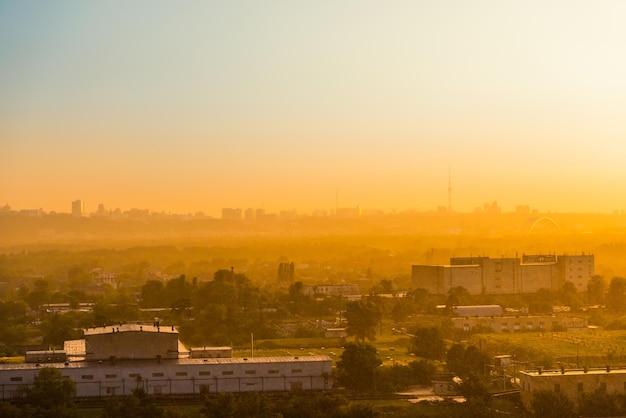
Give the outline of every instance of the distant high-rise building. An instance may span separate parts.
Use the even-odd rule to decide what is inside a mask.
[[[105,216],[107,215],[107,211],[105,208],[104,203],[103,205],[102,203],[98,205],[98,208],[95,214],[95,215],[100,216]]]
[[[83,216],[84,212],[84,203],[82,200],[78,199],[72,202],[72,215],[78,217],[79,217]]]
[[[222,211],[222,219],[225,220],[242,220],[242,210],[239,208],[234,209],[232,208],[223,208]]]

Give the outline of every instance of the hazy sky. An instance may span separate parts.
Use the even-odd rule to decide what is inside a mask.
[[[447,205],[448,171],[451,166],[454,210],[467,211],[494,199],[507,211],[522,203],[541,210],[608,211],[626,209],[626,1],[480,1],[291,1],[0,1],[0,205],[70,212],[70,201],[81,198],[90,212],[103,202],[107,208],[144,208],[176,212],[204,211],[217,216],[221,207],[265,207],[268,211],[295,208],[302,212],[335,206],[336,190],[342,207],[428,210]]]

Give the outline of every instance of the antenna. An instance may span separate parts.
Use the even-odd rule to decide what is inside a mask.
[[[451,176],[451,172],[450,163],[449,166],[449,170],[448,189],[448,213],[452,213],[452,193]]]

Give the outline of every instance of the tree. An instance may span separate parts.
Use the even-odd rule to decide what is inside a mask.
[[[459,376],[464,377],[471,374],[478,375],[483,374],[485,370],[485,366],[490,363],[489,356],[477,347],[472,345],[466,348],[460,344],[454,344],[448,351],[446,357],[447,369]]]
[[[531,406],[536,417],[547,418],[571,418],[576,416],[574,412],[574,405],[563,393],[544,390],[544,391],[535,391],[531,402]]]
[[[409,352],[426,359],[440,360],[443,356],[445,352],[445,343],[439,329],[435,327],[421,327],[414,331],[409,350]]]
[[[282,416],[271,410],[270,403],[265,395],[254,392],[245,392],[236,395],[229,393],[220,393],[216,396],[209,396],[205,398],[204,405],[201,411],[207,418],[246,418],[250,417],[271,418]]]
[[[587,284],[587,297],[588,303],[593,304],[600,304],[604,303],[605,295],[607,286],[605,281],[603,277],[598,275],[594,275]]]
[[[599,389],[592,393],[586,393],[582,394],[579,400],[579,414],[582,416],[622,416],[626,415],[626,395],[615,393],[608,393],[604,390]]]
[[[383,363],[377,354],[376,348],[366,343],[347,343],[345,347],[340,359],[337,364],[338,380],[340,384],[349,389],[355,390],[360,393],[374,388],[374,381],[376,368]]]
[[[347,302],[345,315],[347,322],[347,335],[354,336],[357,341],[364,343],[366,339],[370,341],[376,341],[376,327],[379,323],[382,315],[378,307],[372,303],[360,300],[362,301]]]
[[[446,301],[447,308],[451,308],[457,306],[471,304],[472,298],[469,292],[465,287],[461,286],[457,286],[449,289],[448,294]]]
[[[23,387],[22,390],[25,395],[25,402],[34,408],[34,416],[44,417],[49,416],[68,417],[75,416],[75,406],[73,402],[73,398],[76,394],[76,388],[75,384],[70,378],[62,376],[59,370],[54,368],[44,367],[39,372],[34,379],[33,385],[29,387]]]
[[[490,403],[491,399],[491,396],[487,387],[481,378],[475,374],[471,373],[462,378],[460,382],[456,384],[457,391],[469,401],[467,402],[477,402],[484,405]]]
[[[624,303],[626,296],[626,278],[620,277],[614,277],[611,281],[609,287],[606,299],[606,303],[608,307],[619,312],[623,311],[626,307]]]
[[[102,414],[103,418],[115,418],[119,417],[132,418],[157,418],[162,417],[164,413],[164,409],[157,406],[154,401],[154,398],[146,393],[145,389],[141,388],[132,389],[132,396],[114,397],[106,403]]]
[[[166,306],[164,298],[164,287],[162,282],[158,280],[149,280],[142,286],[141,297],[141,306],[147,308],[162,307]]]

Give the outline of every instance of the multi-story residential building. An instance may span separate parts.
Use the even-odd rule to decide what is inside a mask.
[[[78,217],[79,217],[83,216],[84,212],[84,203],[82,200],[78,199],[72,202],[72,215]]]
[[[560,289],[566,281],[571,281],[579,292],[586,289],[587,284],[594,274],[594,255],[523,255],[521,259],[517,257],[512,258],[466,257],[460,257],[450,258],[450,265],[412,265],[412,272],[413,287],[425,289],[434,294],[444,294],[454,287],[461,286],[465,288],[472,294],[510,294],[531,293],[543,288],[554,290]]]

